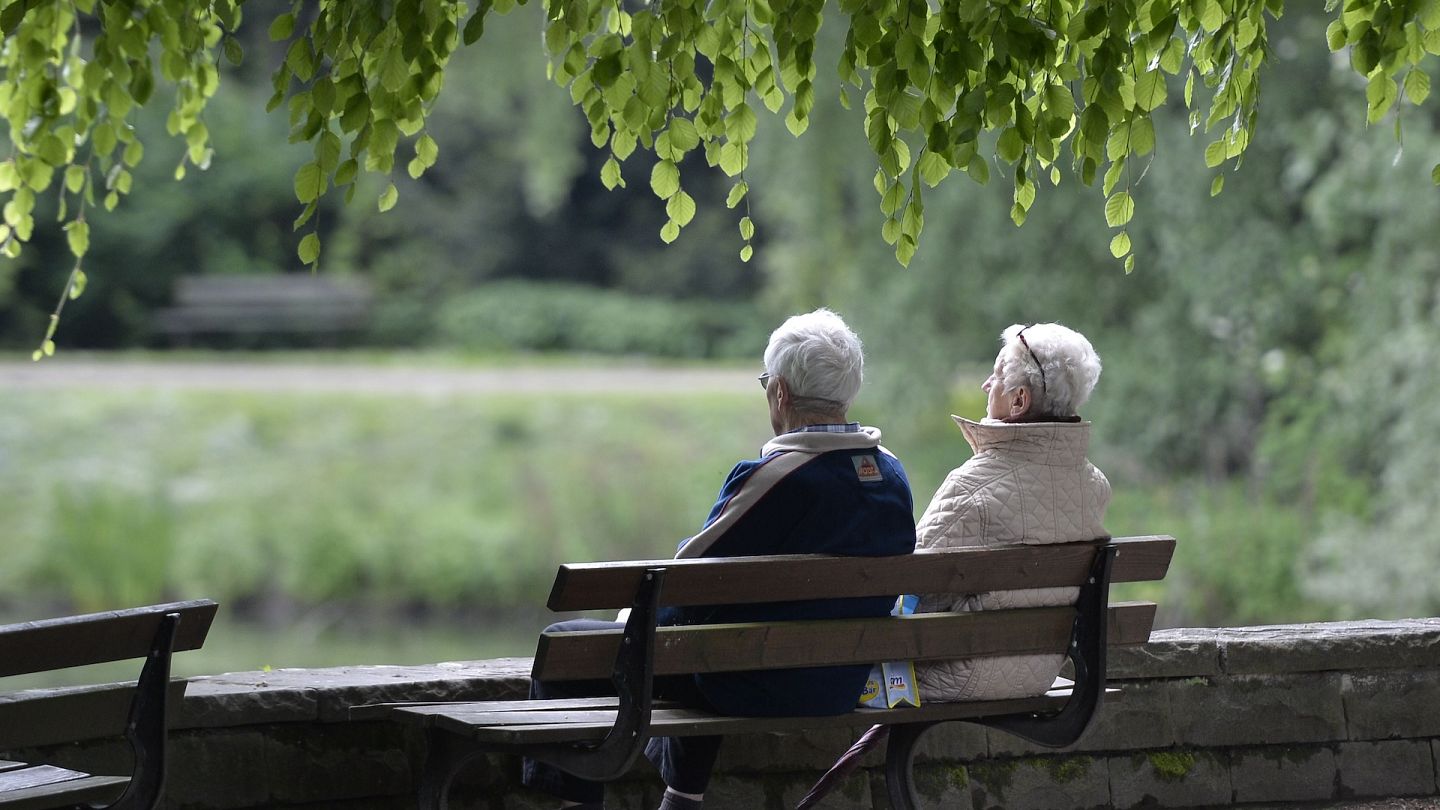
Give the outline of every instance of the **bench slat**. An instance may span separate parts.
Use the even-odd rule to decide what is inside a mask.
[[[1005,589],[1079,585],[1088,574],[1097,541],[1051,545],[953,549],[879,558],[798,555],[570,564],[560,566],[547,606],[554,611],[613,609],[628,607],[647,568],[667,568],[661,606],[756,603],[821,598],[894,595],[902,593],[972,593]],[[1112,582],[1154,581],[1164,579],[1175,548],[1173,536],[1157,535],[1115,538],[1111,542],[1120,548],[1112,572]]]
[[[71,804],[76,805],[91,802],[111,801],[120,795],[129,781],[127,777],[105,776],[93,776],[52,766],[42,765],[0,773],[0,808],[7,810],[42,810]]]
[[[683,736],[791,732],[800,729],[863,727],[883,722],[922,722],[972,719],[1000,714],[1058,710],[1071,694],[1069,688],[1057,688],[1041,696],[1024,699],[926,704],[918,708],[858,709],[850,714],[828,717],[729,717],[687,708],[656,709],[652,714],[649,736]],[[602,739],[615,720],[614,710],[586,712],[584,717],[567,721],[547,719],[531,724],[515,724],[515,712],[488,712],[488,703],[451,704],[446,711],[417,712],[407,709],[395,709],[390,716],[403,722],[444,729],[488,745],[502,746],[594,740]],[[1107,697],[1115,697],[1119,690],[1107,689]]]
[[[143,657],[147,655],[161,618],[168,613],[179,612],[181,619],[174,647],[175,651],[198,649],[202,646],[217,608],[212,600],[193,600],[167,604],[0,626],[0,677]]]
[[[1063,651],[1070,638],[1076,612],[1070,606],[966,613],[939,613],[869,619],[800,621],[777,623],[705,625],[657,628],[654,661],[656,675],[718,672],[869,663],[888,660],[924,660]],[[609,678],[623,631],[611,630],[541,634],[532,675],[537,680],[558,681]],[[1114,603],[1109,610],[1109,636],[1112,646],[1147,642],[1155,611],[1154,602]]]

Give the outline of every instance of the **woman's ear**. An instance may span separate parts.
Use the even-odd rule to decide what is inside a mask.
[[[1028,386],[1019,385],[1009,394],[1009,411],[1006,421],[1020,421],[1029,414],[1033,402]]]

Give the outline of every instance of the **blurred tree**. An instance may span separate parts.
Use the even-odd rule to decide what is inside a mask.
[[[984,183],[991,154],[1013,170],[1010,215],[1017,224],[1026,220],[1044,178],[1071,172],[1088,184],[1101,180],[1112,255],[1133,267],[1131,222],[1138,162],[1156,148],[1154,113],[1165,105],[1174,76],[1193,124],[1216,134],[1204,151],[1209,168],[1238,162],[1254,138],[1261,66],[1271,49],[1268,25],[1283,12],[1283,0],[1226,4],[1218,0],[1056,0],[1017,5],[970,0],[938,9],[918,0],[886,0],[876,5],[839,4],[850,23],[838,56],[841,78],[863,94],[866,140],[875,158],[885,240],[903,265],[914,255],[925,218],[924,185],[935,186],[958,168]],[[219,86],[218,54],[241,63],[242,0],[181,3],[174,0],[9,0],[0,6],[0,104],[10,125],[11,159],[0,163],[0,193],[8,194],[0,244],[13,257],[33,235],[37,195],[57,187],[67,244],[76,260],[37,356],[50,352],[60,309],[89,283],[81,263],[91,244],[86,210],[129,193],[145,149],[132,124],[156,92],[156,75],[177,88],[165,127],[187,145],[176,175],[209,163],[214,153],[204,109]],[[797,135],[808,129],[815,104],[815,48],[825,0],[767,0],[629,9],[605,0],[548,0],[544,25],[550,72],[585,112],[594,144],[610,149],[599,174],[607,188],[625,183],[620,163],[639,146],[660,158],[649,171],[650,189],[666,203],[665,242],[696,218],[696,193],[683,185],[679,166],[691,152],[738,178],[726,202],[745,205],[739,217],[745,261],[753,252],[746,169],[758,123],[752,101],[785,115],[787,127]],[[474,15],[460,0],[400,0],[393,4],[295,1],[283,14],[258,5],[271,39],[287,43],[273,78],[272,106],[288,105],[292,139],[312,146],[312,156],[295,171],[293,187],[301,206],[299,257],[311,266],[320,259],[319,203],[332,186],[353,195],[361,170],[384,177],[376,198],[382,212],[397,203],[396,161],[417,179],[439,159],[439,143],[427,126],[455,48],[482,39],[489,11],[511,11],[515,0],[482,3]],[[1440,50],[1440,3],[1331,2],[1325,37],[1331,50],[1350,49],[1350,65],[1366,82],[1367,120],[1378,123],[1403,97],[1417,106],[1430,95],[1424,59]],[[401,140],[414,138],[407,155],[398,152]],[[1197,79],[1213,92],[1193,93]]]

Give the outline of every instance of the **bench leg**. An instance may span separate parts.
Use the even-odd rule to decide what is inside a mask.
[[[486,753],[486,750],[444,731],[432,730],[427,734],[427,750],[418,790],[418,805],[421,810],[448,810],[448,794],[455,777],[465,766]]]
[[[1107,647],[1108,591],[1116,547],[1112,545],[1098,549],[1090,574],[1077,599],[1077,614],[1067,655],[1075,668],[1075,680],[1071,696],[1063,708],[1052,714],[1010,715],[973,721],[1012,734],[1040,745],[1057,748],[1073,744],[1084,734],[1103,701],[1106,681],[1105,657]]]
[[[655,629],[661,589],[665,572],[664,568],[648,569],[632,602],[631,613],[623,632],[621,646],[616,658],[611,679],[619,699],[615,723],[605,737],[597,743],[528,746],[517,750],[524,756],[553,765],[580,778],[598,782],[611,781],[623,775],[640,757],[648,737],[653,699]]]
[[[890,726],[886,758],[886,777],[887,789],[892,810],[918,810],[919,800],[914,788],[913,777],[913,766],[914,748],[920,737],[937,723],[909,723]]]
[[[133,751],[135,760],[132,777],[124,793],[113,804],[105,806],[110,810],[151,810],[161,801],[166,775],[166,757],[168,718],[168,697],[171,656],[181,614],[171,612],[161,619],[137,685],[124,733]]]

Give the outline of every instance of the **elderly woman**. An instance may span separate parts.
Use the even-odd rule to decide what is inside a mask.
[[[1077,415],[1100,376],[1101,362],[1086,337],[1057,323],[1007,327],[991,374],[981,386],[987,394],[987,417],[980,422],[954,417],[975,455],[947,476],[917,525],[917,549],[1062,543],[1107,537],[1101,522],[1112,493],[1107,479],[1085,458],[1091,426]],[[1064,658],[1053,655],[996,657],[936,662],[916,667],[923,701],[999,699],[1036,695],[1050,688]],[[917,612],[959,611],[1073,604],[1078,592],[1072,587],[962,595],[922,595]]]
[[[772,334],[764,354],[765,371],[760,376],[775,437],[764,445],[759,458],[738,463],[727,477],[700,533],[680,543],[677,558],[809,553],[874,556],[909,553],[916,543],[912,499],[904,468],[880,444],[880,431],[848,420],[847,413],[862,383],[863,355],[860,340],[835,313],[822,309],[790,318]],[[868,677],[869,665],[656,678],[655,696],[735,715],[831,715],[852,711]],[[666,608],[658,621],[667,625],[789,619],[876,617],[888,614],[894,599],[877,598],[755,605]],[[667,784],[661,810],[699,809],[720,744],[720,737],[652,738],[645,751]],[[603,788],[539,763],[526,762],[524,782],[584,808],[602,808]],[[604,683],[558,684],[532,683],[532,697],[564,697],[601,693],[610,686]],[[551,626],[553,631],[619,627],[618,623],[579,620]]]

